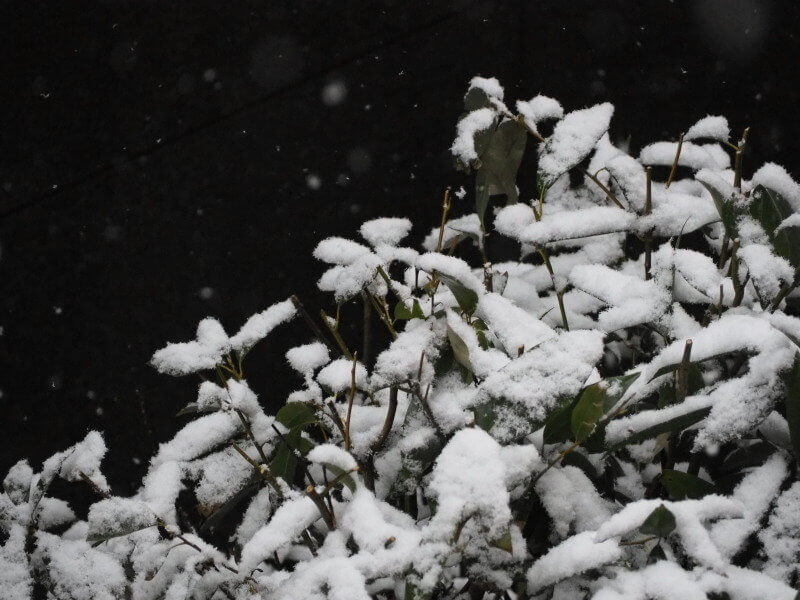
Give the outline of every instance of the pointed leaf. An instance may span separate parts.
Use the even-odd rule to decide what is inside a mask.
[[[478,295],[472,290],[468,288],[458,281],[452,278],[437,272],[436,274],[447,286],[453,294],[461,309],[466,313],[471,315],[474,312],[478,302]]]
[[[670,534],[676,528],[676,521],[673,513],[662,504],[651,513],[639,528],[641,532],[646,535],[657,536],[663,538]]]
[[[662,471],[661,483],[673,499],[678,500],[682,500],[687,498],[694,499],[699,499],[706,495],[716,493],[717,489],[713,484],[690,474],[670,469],[666,469]]]

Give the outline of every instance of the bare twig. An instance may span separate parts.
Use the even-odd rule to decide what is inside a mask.
[[[448,186],[445,190],[443,199],[441,221],[439,235],[436,248],[436,252],[441,252],[447,219],[451,207],[450,194],[450,187]]]
[[[363,313],[362,349],[363,361],[365,365],[368,365],[371,358],[372,334],[372,311],[371,304],[366,296],[366,291],[362,290],[361,295],[362,299]]]
[[[604,185],[597,177],[586,170],[582,168],[582,172],[601,189],[601,190],[615,205],[621,209],[625,210],[625,208],[616,196],[611,192],[609,188]]]
[[[338,322],[331,323],[332,320],[322,308],[320,311],[320,315],[324,323],[334,338],[342,353],[347,359],[352,360],[353,356],[340,334],[338,330]]]
[[[681,133],[679,137],[676,153],[669,175],[667,180],[665,184],[665,188],[669,188],[675,176],[677,169],[679,160],[681,153],[684,137],[684,133]]]
[[[337,349],[327,337],[323,333],[296,295],[292,295],[291,300],[296,309],[311,330],[314,335],[318,340],[326,345],[329,349],[335,353]]]
[[[352,444],[351,442],[350,431],[351,420],[353,404],[356,392],[356,379],[357,357],[357,351],[353,356],[351,374],[351,384],[348,397],[348,406],[344,430],[345,436],[344,440],[345,450],[350,451]]]
[[[310,485],[306,487],[305,493],[314,503],[319,511],[329,530],[334,530],[336,527],[335,521],[333,515],[329,510],[324,501],[322,496],[318,493],[313,485]]]
[[[743,132],[743,136],[736,150],[735,157],[734,182],[734,186],[737,190],[741,190],[742,171],[743,161],[743,156],[749,134],[750,128],[746,127]]]
[[[396,413],[398,402],[398,389],[397,386],[390,388],[389,401],[386,417],[379,437],[374,441],[370,448],[373,453],[377,453],[381,449],[391,433]]]

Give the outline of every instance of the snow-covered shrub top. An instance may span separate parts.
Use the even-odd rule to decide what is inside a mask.
[[[317,285],[333,295],[335,308],[318,319],[294,297],[253,316],[231,337],[213,317],[201,320],[194,340],[170,344],[153,354],[152,365],[164,374],[200,374],[197,399],[180,412],[191,420],[154,455],[139,491],[131,499],[114,496],[99,468],[106,447],[99,432],[47,460],[37,473],[24,459],[8,471],[0,498],[0,589],[5,599],[368,599],[499,598],[629,600],[668,599],[791,600],[800,581],[800,372],[797,306],[800,258],[800,188],[780,166],[769,164],[743,178],[745,138],[733,142],[724,117],[705,116],[675,141],[655,142],[633,156],[612,144],[610,103],[568,112],[545,95],[507,107],[497,79],[473,78],[451,150],[461,168],[475,172],[474,210],[466,209],[465,191],[444,195],[441,222],[431,229],[420,250],[401,245],[413,226],[406,218],[382,218],[362,224],[359,240],[329,237],[313,253],[326,266]],[[301,383],[276,416],[266,415],[246,380],[245,357],[250,347],[290,320],[309,331],[308,343],[288,350],[285,357]],[[47,492],[56,477],[89,486],[98,499],[85,516]],[[343,337],[338,307],[347,301],[363,304],[363,339]],[[537,190],[519,190],[516,176],[525,151],[538,153]],[[495,255],[499,236],[513,240],[515,256]],[[378,326],[391,342],[376,351]]]

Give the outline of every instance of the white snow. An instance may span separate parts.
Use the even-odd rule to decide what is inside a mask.
[[[713,139],[722,142],[726,142],[730,136],[730,131],[727,119],[722,116],[716,116],[708,115],[698,121],[690,127],[684,136],[684,140],[688,141],[696,139]]]
[[[327,364],[330,360],[329,350],[327,346],[320,342],[315,342],[295,347],[287,351],[286,356],[287,360],[292,368],[299,373],[304,375],[312,372]]]
[[[338,394],[350,390],[353,379],[353,361],[346,358],[340,358],[333,361],[319,371],[317,375],[317,382],[327,388],[334,394]],[[367,381],[367,370],[361,362],[357,362],[355,368],[355,381],[357,389],[365,389]]]
[[[533,593],[564,578],[617,561],[622,557],[623,551],[615,540],[608,540],[598,543],[594,541],[595,533],[591,531],[586,531],[570,537],[551,549],[543,556],[537,559],[527,572],[528,592]]]
[[[542,95],[538,95],[528,101],[522,101],[518,100],[516,103],[516,109],[519,114],[523,116],[527,125],[533,130],[538,132],[537,128],[539,123],[545,120],[556,119],[560,119],[564,116],[564,112],[560,103],[555,99]]]
[[[495,123],[496,113],[492,108],[482,108],[473,111],[464,116],[457,124],[457,132],[456,137],[450,149],[452,154],[459,160],[466,164],[478,159],[474,138],[476,133],[487,129]]]
[[[412,224],[410,220],[406,218],[378,218],[363,223],[360,228],[359,231],[363,238],[375,248],[384,245],[395,247],[406,237],[412,228]]]
[[[551,136],[540,148],[539,161],[539,172],[546,183],[551,183],[564,173],[578,164],[590,153],[609,127],[614,108],[610,103],[602,103],[589,108],[574,111],[567,114],[557,123]]]
[[[533,244],[545,244],[557,241],[573,239],[624,231],[634,222],[635,215],[617,207],[593,207],[574,211],[565,211],[552,214],[545,214],[541,221],[531,223],[524,228],[519,235],[521,241]]]
[[[236,334],[229,339],[231,348],[240,352],[245,352],[270,333],[275,327],[292,319],[296,315],[296,310],[291,300],[287,300],[273,305],[264,311],[250,317]]]
[[[685,141],[682,145],[678,165],[697,170],[705,168],[715,170],[728,168],[730,164],[730,158],[726,152],[715,143],[703,145]],[[644,147],[640,152],[639,159],[644,165],[654,165],[671,166],[674,162],[678,146],[678,142],[657,142]]]
[[[785,168],[774,163],[769,162],[765,164],[756,171],[753,176],[750,183],[750,187],[754,188],[759,185],[776,192],[785,198],[796,212],[800,212],[800,184],[794,181]]]

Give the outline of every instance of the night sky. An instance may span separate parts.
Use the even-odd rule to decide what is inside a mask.
[[[316,242],[330,235],[354,236],[360,222],[379,216],[409,216],[414,222],[417,241],[437,222],[443,188],[472,183],[454,169],[448,152],[468,81],[473,75],[498,76],[510,100],[542,93],[559,99],[568,111],[608,99],[617,106],[612,128],[614,141],[637,149],[656,139],[672,139],[706,113],[727,115],[734,132],[752,126],[745,176],[767,159],[800,176],[800,40],[800,8],[795,1],[739,0],[615,2],[489,0],[329,2],[311,1],[41,1],[3,2],[0,103],[0,404],[4,425],[0,451],[0,473],[24,455],[36,462],[80,439],[88,429],[104,430],[111,450],[107,460],[114,488],[130,492],[156,444],[169,438],[183,421],[174,412],[195,397],[197,380],[160,377],[146,363],[164,342],[189,340],[200,318],[214,315],[232,332],[250,315],[296,292],[312,312],[332,309],[332,299],[315,291],[323,267],[310,256]],[[247,358],[248,380],[272,411],[302,382],[285,366],[284,350],[311,337],[298,320],[271,337]],[[472,211],[467,202],[454,208],[454,216]],[[535,192],[521,180],[523,199]]]

